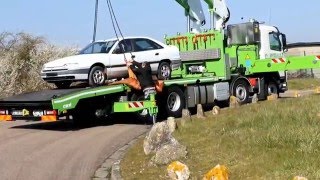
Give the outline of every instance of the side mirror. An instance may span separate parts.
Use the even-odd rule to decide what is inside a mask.
[[[287,44],[286,35],[281,33],[282,40],[283,50],[286,51],[287,49]]]

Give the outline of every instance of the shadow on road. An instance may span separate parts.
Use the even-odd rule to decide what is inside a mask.
[[[42,130],[63,131],[76,131],[84,129],[97,127],[106,126],[111,126],[117,124],[138,125],[147,125],[146,123],[139,120],[134,116],[134,114],[129,113],[126,113],[122,114],[116,114],[102,120],[92,122],[92,121],[83,122],[80,124],[75,123],[71,121],[67,121],[47,122],[33,122],[29,124],[19,125],[11,127],[13,129],[31,129]]]

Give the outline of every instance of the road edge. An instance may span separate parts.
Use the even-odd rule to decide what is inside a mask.
[[[131,147],[136,143],[138,139],[145,137],[145,136],[147,132],[144,133],[136,137],[109,156],[104,162],[95,172],[92,179],[95,180],[123,180],[120,169],[120,163],[126,153],[130,147]]]

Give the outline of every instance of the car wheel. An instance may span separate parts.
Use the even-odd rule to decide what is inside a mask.
[[[104,72],[104,68],[100,66],[95,66],[90,70],[89,77],[89,85],[92,86],[99,86],[104,85],[106,80],[106,76]]]
[[[72,82],[64,81],[60,82],[56,82],[54,83],[58,89],[65,89],[69,88]]]
[[[167,62],[161,62],[159,65],[157,74],[157,78],[163,80],[170,79],[171,75],[171,68],[169,63]]]

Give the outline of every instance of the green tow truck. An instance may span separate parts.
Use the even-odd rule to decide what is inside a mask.
[[[54,89],[28,93],[6,98],[0,101],[0,120],[7,121],[22,119],[27,119],[47,121],[57,121],[61,117],[70,117],[89,120],[96,118],[102,118],[114,113],[125,113],[133,112],[142,117],[151,117],[155,123],[158,111],[167,116],[180,117],[183,109],[193,108],[198,104],[217,104],[221,102],[228,102],[230,96],[236,96],[243,105],[249,102],[251,96],[256,94],[260,100],[266,99],[268,95],[284,92],[288,89],[286,73],[287,70],[316,68],[320,68],[320,56],[285,57],[284,53],[286,49],[286,36],[274,26],[269,26],[254,20],[245,23],[225,25],[229,18],[229,12],[224,0],[204,0],[208,5],[211,18],[211,28],[205,31],[201,26],[206,23],[203,18],[203,12],[200,0],[190,1],[176,0],[184,9],[188,18],[188,33],[165,37],[166,44],[175,45],[180,49],[180,55],[183,62],[179,70],[173,71],[170,80],[165,80],[163,92],[151,95],[149,99],[144,99],[143,93],[136,91],[125,85],[119,85],[95,87],[66,89]],[[190,27],[192,22],[194,26]]]

